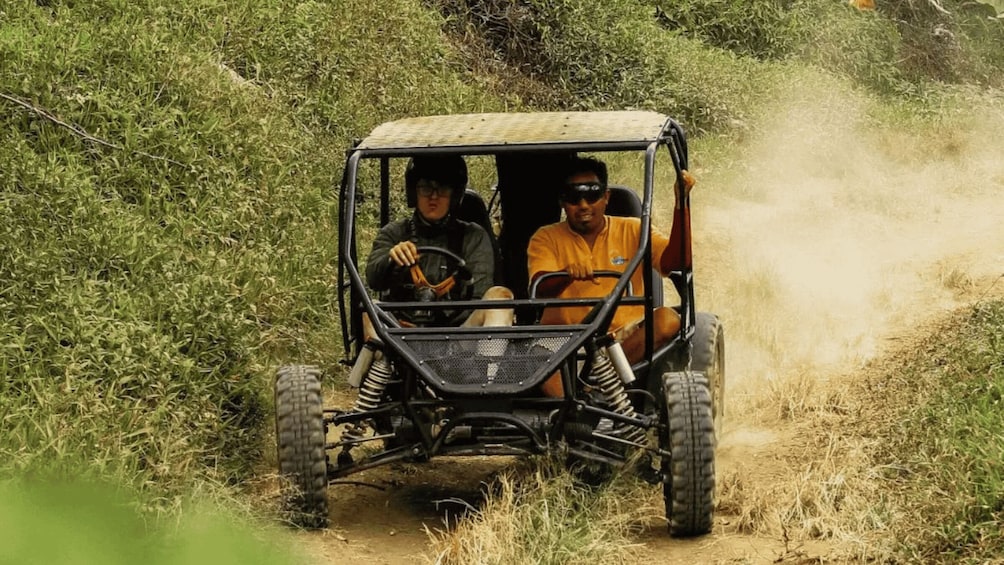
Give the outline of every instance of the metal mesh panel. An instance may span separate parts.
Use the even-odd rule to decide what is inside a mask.
[[[468,114],[413,117],[385,123],[377,127],[357,147],[364,149],[476,146],[483,145],[600,142],[651,142],[659,137],[668,118],[660,113],[646,111],[599,111],[595,112],[557,112]]]
[[[530,385],[528,381],[541,366],[549,361],[555,352],[569,341],[570,335],[528,338],[521,337],[511,338],[488,337],[482,336],[468,339],[451,336],[450,340],[432,339],[425,340],[407,339],[407,344],[419,359],[437,378],[437,384],[443,388],[456,391],[501,392],[523,389]]]

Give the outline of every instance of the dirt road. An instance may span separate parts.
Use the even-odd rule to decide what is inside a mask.
[[[935,138],[867,127],[864,101],[848,96],[841,101],[795,94],[773,129],[760,131],[720,165],[704,159],[694,147],[692,168],[700,181],[693,193],[698,309],[719,313],[726,327],[728,379],[727,424],[717,452],[718,504],[713,533],[694,540],[670,540],[658,516],[637,539],[640,563],[741,563],[802,562],[868,553],[869,534],[850,520],[852,499],[842,490],[859,463],[859,446],[838,427],[850,381],[873,378],[867,363],[922,329],[924,322],[1004,289],[1004,160],[999,159],[1004,119],[999,113],[977,116],[966,133],[954,128]],[[507,462],[497,459],[436,462],[426,467],[376,470],[354,478],[380,487],[332,486],[331,530],[300,536],[322,563],[410,564],[430,558],[425,528],[442,528],[445,518],[480,500],[479,484]]]

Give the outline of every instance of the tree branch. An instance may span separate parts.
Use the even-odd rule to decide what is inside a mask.
[[[122,151],[126,151],[125,147],[105,140],[92,135],[80,127],[66,122],[60,119],[48,111],[29,102],[13,96],[2,93],[0,93],[1,98],[19,106],[53,123],[70,131],[84,140],[113,149]],[[155,155],[139,150],[127,150],[133,154],[139,155],[151,159],[165,162],[188,169],[187,165],[166,157]]]

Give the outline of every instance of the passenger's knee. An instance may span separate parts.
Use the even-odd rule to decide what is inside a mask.
[[[654,310],[654,322],[655,332],[663,341],[667,341],[673,337],[679,332],[681,325],[680,317],[676,311],[669,307],[659,307]]]
[[[493,286],[486,291],[482,298],[486,300],[510,300],[514,298],[514,293],[506,287],[502,286]]]
[[[514,310],[511,308],[495,308],[489,309],[476,310],[462,326],[471,327],[512,326],[514,318]],[[513,292],[504,286],[493,286],[486,291],[482,297],[483,300],[510,300],[514,298]]]

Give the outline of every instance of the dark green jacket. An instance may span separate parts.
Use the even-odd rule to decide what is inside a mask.
[[[406,301],[416,299],[406,287],[412,283],[409,270],[395,265],[389,256],[391,247],[411,237],[417,246],[434,246],[457,252],[450,248],[448,229],[455,229],[463,235],[459,255],[463,257],[472,275],[470,298],[479,298],[491,287],[494,279],[494,255],[490,238],[483,228],[473,223],[452,219],[454,226],[428,224],[416,214],[412,217],[392,222],[381,228],[374,241],[366,266],[366,280],[371,289],[380,292],[381,300],[396,301]],[[438,285],[449,273],[450,261],[438,254],[424,253],[419,259],[419,264],[429,283]],[[449,325],[459,325],[470,314],[470,310],[454,312],[450,316]],[[454,299],[466,299],[462,285],[458,285],[451,294]],[[399,317],[406,320],[413,321],[408,312],[400,312]]]

